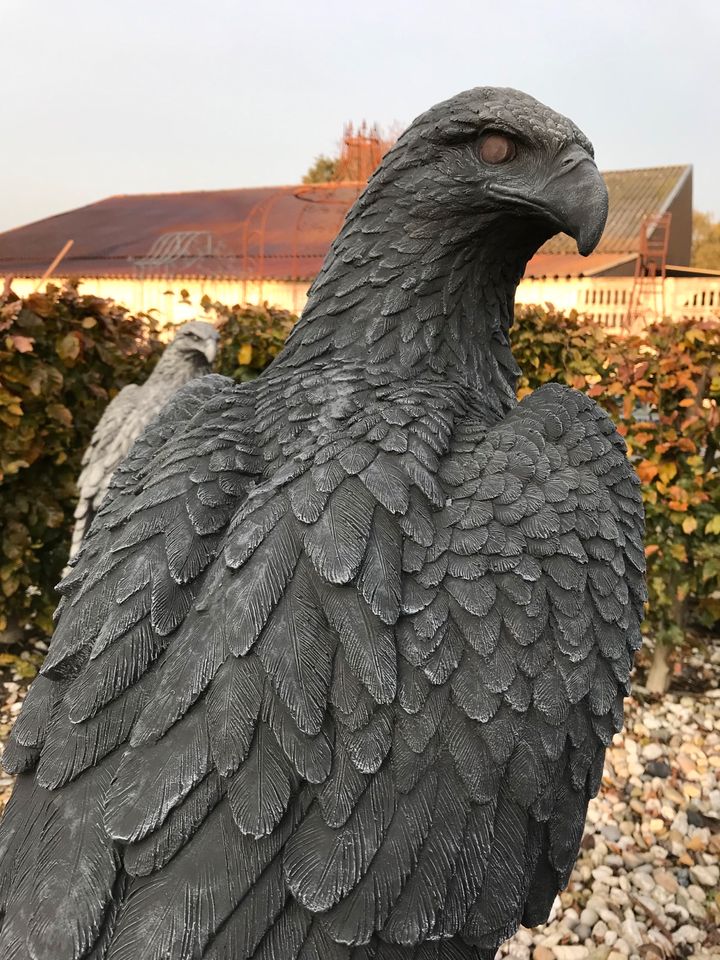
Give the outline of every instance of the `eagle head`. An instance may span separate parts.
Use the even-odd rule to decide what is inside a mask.
[[[208,364],[212,364],[216,356],[219,334],[216,328],[210,323],[203,321],[190,321],[177,329],[171,348],[175,352],[186,354],[199,353],[205,358]]]
[[[393,183],[400,189],[398,201],[413,221],[428,220],[448,236],[471,240],[472,231],[502,242],[504,229],[528,257],[552,235],[563,231],[575,239],[580,253],[587,256],[596,247],[605,225],[608,208],[607,188],[596,166],[591,142],[571,121],[530,96],[514,89],[477,87],[438,104],[416,119],[387,155],[368,191],[368,201],[375,191]]]

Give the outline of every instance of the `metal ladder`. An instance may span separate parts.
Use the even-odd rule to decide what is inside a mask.
[[[634,279],[625,320],[625,330],[629,333],[637,332],[640,327],[662,318],[665,314],[665,283],[668,248],[672,213],[665,213],[645,216],[641,223],[639,249],[635,267]]]

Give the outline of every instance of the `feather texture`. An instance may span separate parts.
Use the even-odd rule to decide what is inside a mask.
[[[5,760],[22,773],[0,829],[0,955],[15,960],[487,960],[521,922],[541,923],[573,868],[589,799],[599,787],[605,748],[619,727],[645,597],[642,502],[621,438],[593,400],[560,385],[547,385],[515,403],[516,368],[509,347],[513,286],[532,247],[550,236],[532,196],[497,204],[494,177],[512,177],[512,167],[478,163],[468,145],[485,126],[525,130],[525,150],[537,149],[545,201],[567,178],[584,177],[599,190],[585,138],[570,122],[518,92],[483,89],[462,94],[420,117],[389,153],[348,216],[285,349],[257,380],[237,385],[218,377],[198,378],[178,391],[121,462],[61,590],[63,598],[48,658],[21,711]],[[559,167],[568,151],[587,162]],[[580,187],[561,202],[580,204]]]

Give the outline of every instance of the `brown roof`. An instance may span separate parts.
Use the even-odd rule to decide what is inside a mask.
[[[595,253],[585,257],[577,253],[559,254],[550,254],[539,252],[528,262],[524,275],[526,279],[563,278],[589,277],[608,269],[635,259],[635,254]]]
[[[57,277],[82,276],[151,276],[184,277],[211,276],[244,279],[311,280],[318,271],[327,251],[359,189],[356,184],[324,184],[162,194],[117,196],[0,234],[0,275],[35,277],[42,274],[69,238],[75,243],[53,274]],[[552,239],[529,264],[527,276],[586,276],[637,250],[640,222],[645,214],[662,212],[691,170],[687,165],[605,173],[611,199],[608,225],[596,253],[588,259],[579,257],[572,239],[561,236]]]
[[[40,276],[69,238],[74,244],[53,275],[58,276],[186,276],[219,276],[244,278],[311,279],[319,270],[331,242],[360,190],[355,184],[325,184],[163,194],[117,196],[0,234],[0,275]],[[195,233],[183,256],[153,256],[153,247],[163,235]]]

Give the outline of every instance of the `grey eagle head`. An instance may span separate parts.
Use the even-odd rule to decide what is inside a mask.
[[[419,219],[433,224],[440,238],[467,240],[474,234],[491,233],[498,244],[520,246],[530,256],[548,237],[563,231],[575,239],[580,253],[587,256],[597,245],[606,222],[608,206],[607,188],[596,166],[591,141],[569,120],[525,93],[509,88],[476,87],[438,104],[417,118],[389,151],[366,191],[363,206],[372,203],[378,191],[386,195],[388,188],[413,222],[409,230],[419,230]]]
[[[173,341],[166,352],[180,353],[186,356],[195,354],[199,354],[204,357],[208,364],[212,364],[217,353],[219,334],[216,328],[210,323],[202,321],[190,321],[178,328]]]

